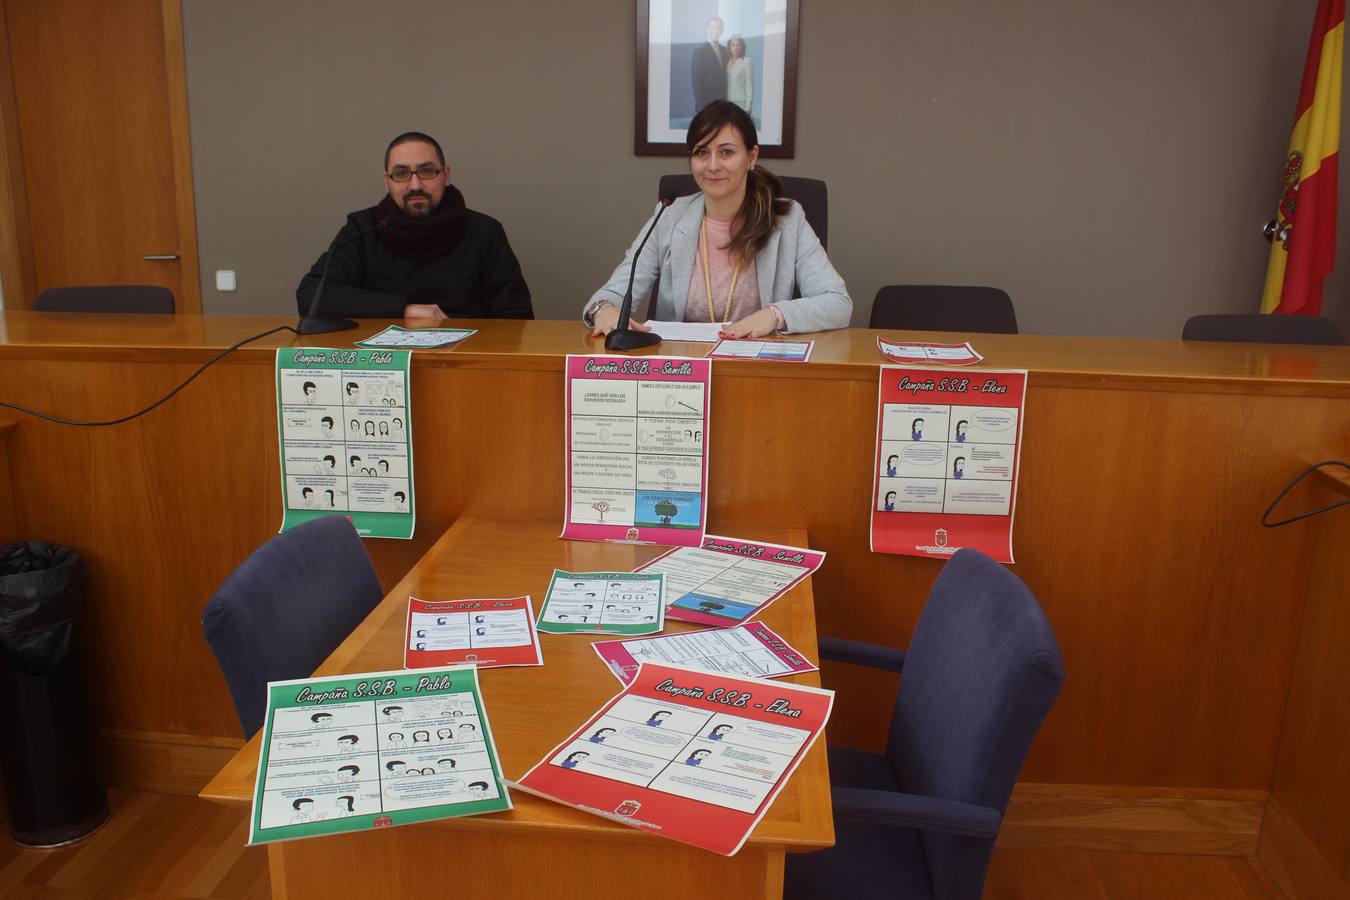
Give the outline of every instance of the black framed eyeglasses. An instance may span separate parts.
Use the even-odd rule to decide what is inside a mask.
[[[413,169],[400,166],[387,173],[389,179],[397,183],[409,182],[415,173],[421,181],[428,181],[440,175],[445,169],[431,164],[424,164]]]

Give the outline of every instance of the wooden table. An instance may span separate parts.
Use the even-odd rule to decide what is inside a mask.
[[[708,527],[734,537],[756,523],[803,530],[829,557],[811,585],[821,634],[906,646],[940,561],[870,553],[868,542],[878,378],[877,335],[898,341],[971,339],[987,367],[1029,369],[1014,542],[1017,574],[1038,597],[1056,631],[1067,669],[1067,686],[1031,748],[1002,838],[1044,846],[1252,853],[1276,773],[1310,591],[1317,590],[1318,520],[1265,530],[1259,518],[1272,497],[1312,458],[1345,458],[1350,449],[1350,348],[1016,335],[948,335],[850,329],[818,335],[810,364],[730,360],[714,364],[709,435]],[[135,789],[197,793],[242,743],[227,689],[200,631],[201,608],[231,570],[278,529],[280,514],[274,364],[276,349],[303,344],[345,348],[392,323],[365,319],[356,330],[305,339],[278,333],[233,353],[151,414],[115,428],[71,428],[11,414],[7,450],[13,534],[72,545],[84,553],[90,576],[86,649],[110,784]],[[562,519],[564,499],[563,357],[604,350],[576,321],[458,321],[479,332],[453,349],[416,352],[412,366],[418,533],[412,541],[366,541],[385,589],[393,587],[450,525],[462,516]],[[122,316],[0,312],[1,398],[76,418],[106,418],[140,409],[235,341],[294,320],[275,317]],[[837,691],[830,743],[878,748],[886,733],[894,675],[826,662],[821,681]],[[670,342],[653,352],[702,355],[707,346]],[[1287,498],[1290,509],[1309,505],[1311,481]]]
[[[781,896],[784,853],[820,849],[834,843],[824,738],[817,742],[738,855],[727,858],[642,833],[595,816],[515,791],[512,812],[270,845],[269,856],[274,898],[331,897],[339,884],[348,897],[464,896],[543,898],[670,897],[776,898]],[[410,593],[425,599],[460,599],[532,595],[538,610],[554,568],[581,571],[629,570],[661,553],[664,548],[557,540],[558,521],[469,518],[457,521],[322,666],[316,676],[401,668],[406,604]],[[545,666],[482,670],[479,678],[506,778],[516,780],[620,688],[589,646],[599,635],[541,635]],[[815,660],[816,633],[810,578],[759,617],[790,643]],[[227,803],[249,804],[255,783],[260,738],[256,734],[202,792],[204,798]],[[807,541],[802,530],[746,530],[742,536],[803,547]],[[817,672],[788,679],[818,687]],[[672,621],[666,631],[695,630],[694,626]]]

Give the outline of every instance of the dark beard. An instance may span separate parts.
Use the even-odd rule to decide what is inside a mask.
[[[415,219],[423,219],[428,218],[435,214],[437,208],[437,204],[432,203],[430,194],[421,190],[413,190],[404,195],[399,204],[400,209],[407,217]],[[417,195],[428,200],[425,208],[421,210],[416,210],[410,207],[409,200]]]

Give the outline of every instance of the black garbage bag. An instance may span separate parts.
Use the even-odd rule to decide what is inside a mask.
[[[85,594],[85,569],[80,555],[70,548],[37,542],[21,542],[0,547],[0,736],[0,765],[4,772],[11,835],[17,842],[30,846],[56,846],[83,838],[106,820],[108,813],[106,792],[96,761],[101,757],[95,745],[94,712],[81,671],[78,649],[78,625]]]

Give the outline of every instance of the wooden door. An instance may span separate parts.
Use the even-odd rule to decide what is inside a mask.
[[[88,284],[153,284],[172,289],[180,312],[200,312],[182,49],[180,0],[3,0],[13,87],[13,107],[20,148],[34,289]],[[6,296],[7,307],[31,306],[33,297]]]

